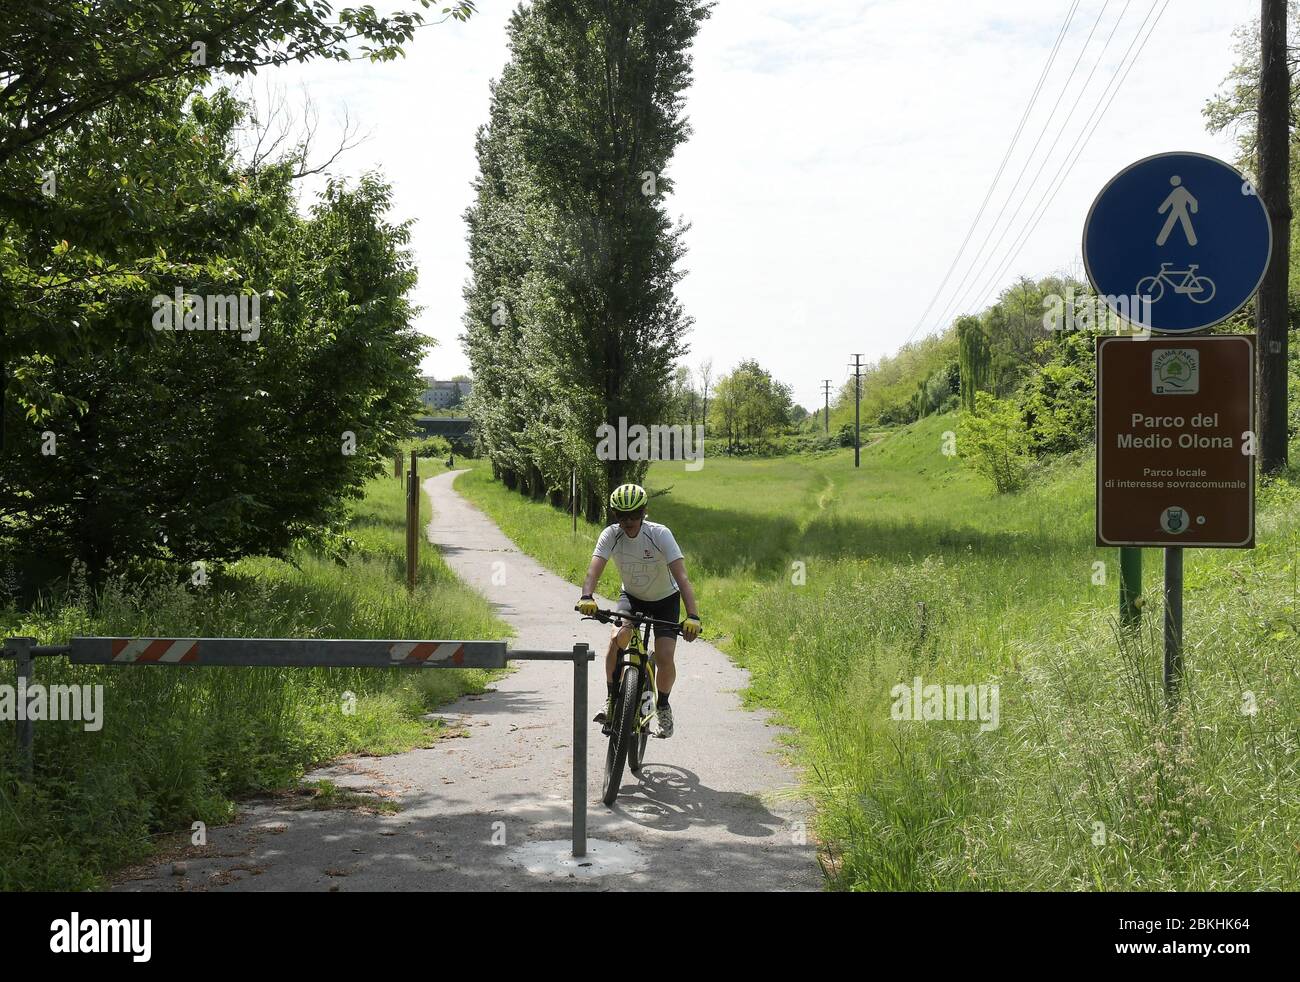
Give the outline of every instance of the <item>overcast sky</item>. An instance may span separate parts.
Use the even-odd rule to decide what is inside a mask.
[[[687,365],[712,357],[716,374],[751,356],[793,386],[796,402],[820,405],[820,379],[844,380],[852,351],[872,360],[894,352],[915,330],[980,208],[1071,7],[1075,13],[1033,111],[958,268],[918,331],[928,334],[961,312],[978,310],[1015,277],[1078,267],[1083,219],[1096,192],[1123,165],[1161,150],[1191,150],[1232,158],[1230,139],[1207,134],[1201,111],[1234,63],[1233,29],[1259,14],[1255,0],[1171,0],[1068,0],[823,0],[804,6],[784,0],[720,0],[694,48],[695,82],[686,102],[694,133],[670,166],[678,186],[669,210],[692,224],[680,297],[695,321]],[[459,343],[466,255],[462,214],[471,201],[474,133],[488,111],[488,85],[506,60],[505,23],[514,3],[484,0],[470,22],[423,27],[404,60],[386,65],[321,63],[267,74],[297,103],[306,89],[321,115],[319,145],[328,144],[346,110],[370,137],[332,168],[345,176],[378,167],[395,187],[395,218],[413,218],[421,329],[437,342],[423,369],[444,379],[469,368]],[[1134,65],[1087,143],[1078,140],[1125,57]],[[1045,193],[1059,184],[1059,192],[1044,210]],[[1014,183],[1017,191],[993,225]]]

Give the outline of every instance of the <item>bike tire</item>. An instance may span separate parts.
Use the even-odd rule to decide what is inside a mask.
[[[629,768],[633,774],[640,774],[645,758],[645,753],[649,736],[649,724],[645,723],[640,726],[639,730],[635,733],[629,748]],[[637,715],[639,721],[640,715],[639,701]]]
[[[1149,295],[1151,304],[1159,302],[1164,292],[1164,282],[1157,276],[1148,276],[1138,281],[1135,288],[1136,296],[1141,297]]]
[[[1215,285],[1208,277],[1199,277],[1196,281],[1200,288],[1197,292],[1187,294],[1193,302],[1202,304],[1210,302],[1213,298],[1216,290]]]
[[[613,727],[607,751],[602,801],[605,805],[612,806],[618,793],[631,744],[635,738],[634,728],[638,710],[637,699],[640,677],[639,669],[631,666],[624,669],[620,684],[620,692],[615,701]]]

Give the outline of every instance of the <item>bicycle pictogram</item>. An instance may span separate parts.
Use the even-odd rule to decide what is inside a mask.
[[[1199,264],[1189,264],[1188,269],[1170,269],[1171,262],[1162,262],[1159,273],[1153,276],[1147,276],[1138,281],[1135,294],[1140,297],[1149,297],[1152,304],[1159,302],[1163,297],[1166,284],[1176,293],[1185,295],[1194,302],[1203,304],[1209,302],[1215,295],[1215,284],[1208,276],[1195,274]]]

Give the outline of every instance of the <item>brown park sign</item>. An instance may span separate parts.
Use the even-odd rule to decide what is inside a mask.
[[[1101,546],[1168,546],[1250,548],[1254,546],[1254,422],[1255,338],[1252,334],[1140,339],[1101,337],[1097,343],[1097,544]]]

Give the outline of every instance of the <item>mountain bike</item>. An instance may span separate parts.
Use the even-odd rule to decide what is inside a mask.
[[[617,796],[625,765],[635,774],[640,775],[650,734],[651,723],[657,716],[656,701],[657,692],[654,661],[649,648],[651,630],[655,625],[676,628],[678,624],[631,612],[598,610],[593,614],[582,619],[610,623],[615,620],[629,622],[642,630],[633,629],[628,647],[618,652],[614,673],[616,692],[612,712],[606,724],[609,729],[609,744],[607,749],[602,797],[605,804],[611,807]]]

